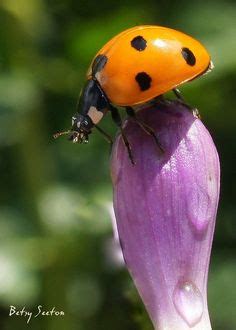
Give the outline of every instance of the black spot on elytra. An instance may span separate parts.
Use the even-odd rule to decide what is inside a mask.
[[[152,79],[151,78],[146,72],[140,72],[136,75],[135,79],[139,85],[140,89],[143,91],[148,90],[150,88]]]
[[[142,36],[138,36],[134,38],[131,42],[131,46],[137,50],[140,51],[146,50],[145,49],[147,46],[147,42]]]
[[[92,74],[93,78],[95,76],[97,72],[99,72],[103,69],[106,64],[108,59],[107,56],[103,55],[101,55],[101,54],[97,56],[94,60],[92,66]]]
[[[183,57],[188,65],[193,66],[195,65],[196,61],[195,55],[193,53],[189,48],[184,47],[183,49],[182,47],[181,53]]]

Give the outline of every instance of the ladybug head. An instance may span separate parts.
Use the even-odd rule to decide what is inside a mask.
[[[74,143],[88,143],[88,136],[91,132],[91,130],[93,126],[93,124],[89,116],[85,115],[85,116],[78,113],[76,113],[72,118],[72,126],[70,130],[59,132],[53,135],[55,139],[63,135],[69,135],[69,140],[70,140]]]
[[[88,136],[91,132],[92,126],[93,128],[93,123],[90,118],[89,116],[85,116],[81,114],[77,113],[72,117],[72,123],[71,134],[69,138],[73,143],[88,143]]]
[[[91,132],[93,127],[100,121],[109,107],[109,102],[96,80],[91,79],[87,81],[87,82],[81,93],[77,107],[77,112],[72,118],[72,126],[70,130],[54,134],[54,138],[57,138],[62,135],[69,135],[69,140],[75,143],[88,143],[88,136]]]

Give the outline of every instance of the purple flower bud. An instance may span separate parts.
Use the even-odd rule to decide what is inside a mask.
[[[206,330],[211,329],[207,305],[207,276],[219,194],[220,169],[218,155],[210,134],[200,120],[193,116],[189,110],[178,102],[173,102],[138,111],[138,118],[153,128],[164,150],[163,154],[151,136],[144,132],[131,118],[127,120],[124,126],[125,133],[130,143],[135,163],[134,167],[130,162],[127,151],[119,134],[113,148],[111,168],[114,190],[114,205],[120,240],[126,264],[154,325],[155,329],[162,330],[182,330],[189,329]]]

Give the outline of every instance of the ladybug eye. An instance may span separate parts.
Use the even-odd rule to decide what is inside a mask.
[[[191,66],[194,66],[196,62],[196,59],[192,51],[188,48],[184,47],[184,49],[183,47],[181,53],[187,64]]]

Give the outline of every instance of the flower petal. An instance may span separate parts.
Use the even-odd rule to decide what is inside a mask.
[[[124,126],[125,133],[130,143],[135,163],[134,167],[130,161],[127,151],[120,135],[116,139],[112,155],[111,169],[114,191],[114,207],[122,249],[127,266],[156,329],[181,330],[190,329],[206,330],[211,328],[208,313],[206,292],[209,261],[218,202],[219,192],[220,169],[218,155],[210,134],[200,120],[194,117],[187,107],[177,102],[172,102],[167,104],[159,105],[138,112],[138,118],[153,128],[164,150],[163,154],[155,143],[153,138],[141,129],[131,118],[127,120]]]

